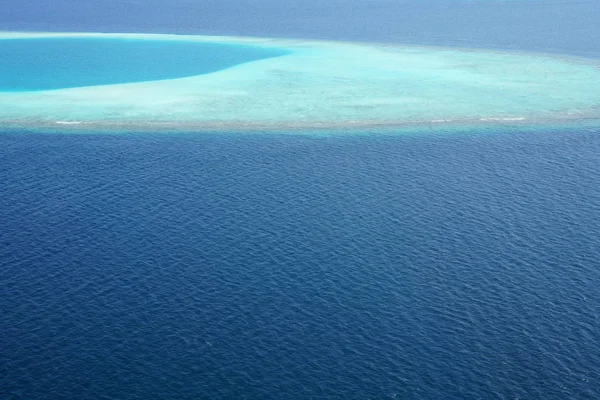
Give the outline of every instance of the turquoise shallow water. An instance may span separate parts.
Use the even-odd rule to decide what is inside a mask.
[[[164,35],[3,33],[0,40],[15,56],[5,62],[7,88],[31,87],[31,91],[0,92],[0,121],[6,127],[82,129],[124,130],[131,129],[220,130],[343,128],[391,126],[404,128],[419,125],[494,125],[500,123],[534,123],[595,118],[600,108],[600,71],[598,61],[538,54],[427,47],[394,46],[377,44],[262,38]],[[45,87],[59,90],[37,90]]]
[[[137,40],[118,38],[34,38],[30,39],[10,39],[0,40],[0,91],[35,91],[171,79],[211,73],[243,63],[286,54],[284,50],[245,45],[221,43],[207,43],[188,41]]]

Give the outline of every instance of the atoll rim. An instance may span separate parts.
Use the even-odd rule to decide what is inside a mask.
[[[12,39],[77,38],[82,46],[86,39],[117,38],[142,42],[150,40],[177,43],[198,43],[244,49],[254,48],[271,55],[232,63],[213,71],[180,77],[160,79],[48,90],[0,92],[0,121],[4,126],[41,127],[48,126],[69,130],[93,127],[101,129],[141,128],[145,129],[286,129],[391,126],[402,127],[424,125],[515,124],[596,119],[600,114],[600,69],[597,61],[537,54],[459,49],[302,40],[201,36],[120,34],[41,33],[2,33],[0,37],[0,48]],[[190,62],[211,63],[201,57]],[[112,55],[116,59],[126,59],[126,54]]]

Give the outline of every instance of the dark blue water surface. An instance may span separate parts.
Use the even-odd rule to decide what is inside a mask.
[[[0,135],[0,386],[2,399],[295,399],[307,398],[400,399],[556,399],[600,397],[600,172],[600,131],[591,129],[576,132],[494,133],[401,136],[311,137],[209,134],[191,135],[37,135],[24,132]]]
[[[108,38],[37,38],[35,39],[8,39],[0,40],[0,91],[30,91],[137,82],[179,78],[210,73],[243,63],[286,54],[284,50],[253,46],[234,44],[163,40]]]

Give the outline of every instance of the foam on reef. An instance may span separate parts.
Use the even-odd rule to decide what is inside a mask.
[[[515,53],[448,48],[420,47],[375,44],[256,38],[166,35],[50,33],[1,33],[0,39],[48,37],[115,37],[144,40],[177,40],[243,44],[285,49],[288,55],[245,63],[209,74],[176,79],[30,92],[0,92],[0,124],[5,127],[54,127],[66,130],[98,128],[107,129],[290,129],[381,126],[402,127],[452,125],[488,125],[502,123],[547,123],[600,118],[600,68],[597,61],[530,53]]]

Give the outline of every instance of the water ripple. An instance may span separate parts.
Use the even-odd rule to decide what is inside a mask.
[[[323,137],[216,135],[61,136],[0,134],[0,292],[0,397],[8,399],[118,398],[123,399],[274,398],[555,399],[600,397],[599,363],[600,257],[600,142],[597,131],[436,136],[362,137]]]

